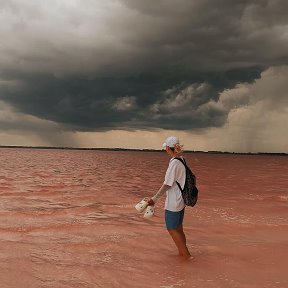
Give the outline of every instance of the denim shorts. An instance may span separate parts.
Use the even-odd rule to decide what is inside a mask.
[[[165,219],[166,227],[169,231],[171,229],[175,229],[177,228],[181,225],[182,225],[184,217],[185,208],[184,207],[181,211],[175,212],[167,210],[165,210]]]

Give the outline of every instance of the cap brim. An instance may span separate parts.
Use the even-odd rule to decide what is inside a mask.
[[[168,144],[164,143],[163,142],[162,149],[166,149],[167,145]]]

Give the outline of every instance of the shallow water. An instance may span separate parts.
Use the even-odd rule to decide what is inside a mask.
[[[197,176],[200,195],[198,204],[193,208],[187,207],[184,222],[188,246],[194,260],[187,262],[181,260],[164,226],[163,211],[164,196],[157,206],[156,215],[151,219],[146,219],[134,209],[134,205],[145,196],[152,196],[161,186],[169,159],[165,152],[116,152],[68,150],[0,149],[0,217],[0,288],[69,287],[167,287],[242,287],[280,288],[288,287],[287,273],[288,233],[288,158],[276,156],[217,155],[199,153],[187,154],[186,158]]]

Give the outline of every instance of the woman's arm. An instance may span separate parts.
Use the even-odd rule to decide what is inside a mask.
[[[168,185],[167,185],[163,183],[163,184],[156,194],[148,201],[148,205],[152,205],[151,206],[155,205],[156,201],[170,188],[172,187]]]

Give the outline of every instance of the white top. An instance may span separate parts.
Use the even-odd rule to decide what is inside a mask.
[[[177,181],[180,185],[182,189],[184,188],[186,177],[186,171],[185,167],[182,162],[176,159],[174,161],[174,156],[172,159],[171,157],[165,176],[164,184],[171,186],[166,192],[165,209],[170,211],[177,212],[182,210],[185,206],[184,200],[183,199],[182,194],[176,182]],[[155,201],[163,195],[159,191],[156,195],[151,198]]]

